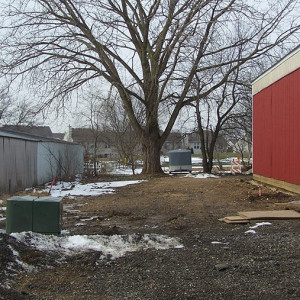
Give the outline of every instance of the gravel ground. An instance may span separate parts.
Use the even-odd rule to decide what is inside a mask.
[[[149,178],[146,182],[117,189],[115,194],[88,198],[64,199],[64,204],[78,210],[77,214],[64,212],[63,229],[73,234],[100,234],[107,235],[122,234],[161,234],[179,239],[184,247],[177,249],[160,250],[150,249],[129,253],[122,257],[113,260],[109,257],[101,258],[101,253],[95,251],[66,258],[58,257],[58,253],[50,253],[36,250],[17,241],[11,236],[0,232],[0,279],[2,283],[0,290],[0,299],[300,299],[300,273],[299,269],[300,253],[300,220],[270,221],[271,225],[261,226],[255,229],[255,233],[245,233],[259,221],[253,221],[249,224],[226,224],[217,220],[227,215],[235,215],[238,210],[262,210],[279,209],[274,203],[298,200],[300,196],[294,196],[263,186],[263,195],[259,198],[257,186],[253,184],[251,176],[230,176],[206,179],[184,178],[180,176],[167,176],[159,178]],[[93,219],[84,226],[75,226],[79,218],[95,216],[99,218]],[[102,177],[97,180],[119,180],[123,178]],[[33,272],[28,269],[28,265],[36,267]],[[18,261],[16,262],[14,250],[18,252]],[[1,221],[0,228],[4,228],[5,224]]]

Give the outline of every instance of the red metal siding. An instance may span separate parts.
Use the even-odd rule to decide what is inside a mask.
[[[253,173],[261,175],[268,177],[272,176],[271,172],[272,160],[272,154],[271,150],[273,146],[272,143],[272,128],[271,107],[272,109],[271,100],[271,89],[267,88],[262,91],[254,96],[253,103]]]
[[[298,70],[288,75],[254,95],[253,102],[253,172],[256,174],[296,184],[300,184],[300,95],[300,68]]]

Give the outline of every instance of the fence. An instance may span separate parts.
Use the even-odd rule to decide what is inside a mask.
[[[84,164],[84,173],[86,174],[93,175],[97,175],[101,173],[111,172],[113,169],[120,168],[120,166],[121,166],[119,162],[110,161],[108,162],[95,162],[95,166],[93,161],[86,161]],[[94,174],[95,172],[95,168],[96,170],[96,174]]]

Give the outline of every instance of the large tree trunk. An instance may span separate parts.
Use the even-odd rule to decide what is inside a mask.
[[[209,141],[207,141],[207,159],[208,157],[207,166],[207,173],[211,173],[212,172],[213,164],[214,152],[216,144],[217,139],[219,134],[220,128],[219,130],[219,125],[217,125],[215,131],[211,132],[211,140]]]
[[[204,130],[202,126],[202,122],[201,117],[199,105],[200,107],[199,100],[197,101],[196,110],[197,122],[198,132],[200,140],[200,147],[202,156],[202,160],[203,172],[206,173],[211,173],[212,169],[213,159],[213,154],[212,157],[210,151],[208,151],[209,147],[209,140],[208,136],[205,136],[205,134]]]
[[[207,155],[205,139],[204,135],[204,131],[202,127],[198,125],[198,129],[200,140],[200,147],[202,156],[202,160],[203,172],[206,173],[210,173],[211,171],[211,169],[209,167],[208,159]]]
[[[159,126],[152,126],[148,132],[145,132],[142,141],[142,146],[144,162],[143,167],[142,173],[145,174],[158,174],[163,173],[161,166],[160,160],[161,148],[162,147],[161,142],[159,130]]]
[[[143,145],[143,151],[144,161],[142,173],[144,174],[148,174],[163,173],[160,162],[160,153],[161,147],[158,146],[154,141],[150,141],[147,145]]]
[[[211,138],[209,138],[209,136],[205,137],[205,133],[201,125],[202,124],[198,122],[198,131],[200,139],[200,145],[202,157],[203,172],[206,173],[210,173],[212,172],[213,164],[214,151],[216,143],[219,133],[219,125],[217,125],[217,129],[213,132],[211,132]]]

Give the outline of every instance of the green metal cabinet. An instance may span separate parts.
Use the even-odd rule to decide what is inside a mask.
[[[7,200],[6,221],[6,232],[9,234],[13,232],[31,231],[46,234],[54,234],[58,235],[61,231],[62,211],[62,205],[61,198],[49,197],[41,197],[39,198],[35,197],[25,196],[23,197],[12,197]]]
[[[61,224],[62,212],[61,199],[52,197],[42,197],[34,200],[33,205],[33,214],[32,231],[45,234],[59,234],[61,230]]]
[[[13,232],[32,231],[32,226],[33,200],[37,197],[25,196],[23,197],[17,196],[7,199],[6,216],[6,232],[9,234]]]

